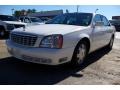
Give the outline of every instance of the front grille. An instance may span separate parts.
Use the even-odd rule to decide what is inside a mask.
[[[37,38],[37,36],[35,35],[24,34],[20,34],[16,33],[18,34],[15,33],[11,33],[11,37],[10,35],[11,41],[12,41],[18,44],[19,44],[27,46],[34,46],[36,42]]]

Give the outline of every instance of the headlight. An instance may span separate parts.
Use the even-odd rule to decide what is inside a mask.
[[[63,40],[63,36],[58,34],[54,34],[56,35],[52,35],[46,36],[41,40],[40,47],[53,48],[62,48]]]
[[[7,29],[9,30],[13,30],[14,29],[14,25],[12,24],[7,24]]]

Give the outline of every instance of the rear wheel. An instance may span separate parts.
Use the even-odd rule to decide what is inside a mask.
[[[82,41],[76,46],[73,56],[71,63],[71,64],[75,66],[79,66],[79,65],[83,64],[84,61],[88,53],[88,51],[87,42],[83,41]]]

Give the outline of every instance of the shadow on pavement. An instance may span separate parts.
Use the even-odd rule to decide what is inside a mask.
[[[71,67],[67,64],[56,66],[51,66],[36,64],[31,63],[22,61],[14,58],[12,57],[5,58],[0,60],[0,84],[2,85],[6,84],[4,85],[36,85],[34,84],[39,85],[47,85],[56,84],[65,79],[71,76],[74,77],[79,78],[83,78],[81,77],[85,74],[80,74],[80,73],[78,74],[76,73],[82,70],[91,64],[95,62],[101,58],[102,57],[110,51],[105,48],[102,49],[98,50],[95,52],[90,54],[86,60],[81,67]]]

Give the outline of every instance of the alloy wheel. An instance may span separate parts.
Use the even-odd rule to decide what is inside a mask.
[[[82,64],[86,56],[87,48],[85,44],[83,43],[81,43],[77,51],[77,62],[78,64]]]

